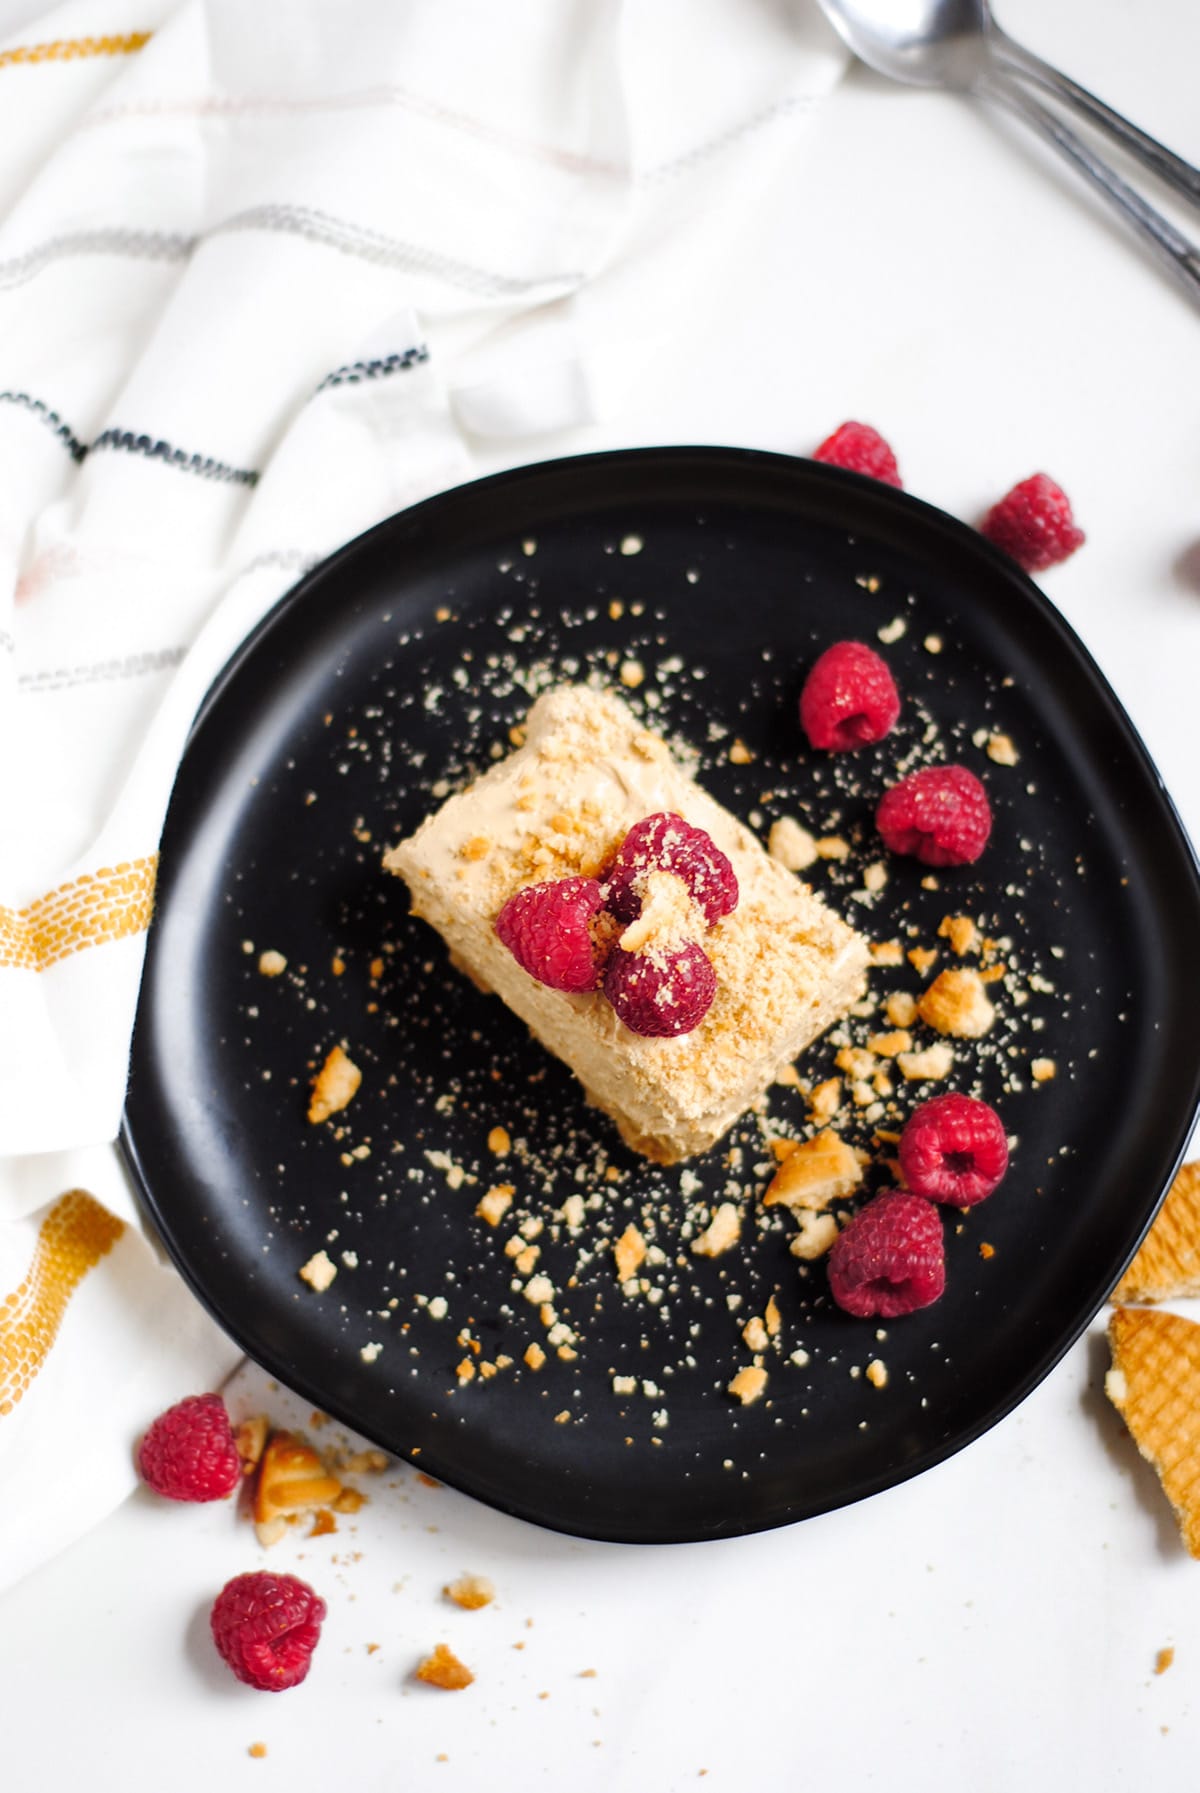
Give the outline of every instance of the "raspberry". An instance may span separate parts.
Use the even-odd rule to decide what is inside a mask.
[[[876,826],[887,847],[894,852],[914,856],[924,864],[940,867],[971,863],[978,859],[991,835],[992,817],[986,790],[976,776],[963,766],[951,765],[925,768],[906,777],[886,791],[876,810]]]
[[[636,954],[615,946],[610,955],[604,979],[604,992],[621,1021],[632,1031],[644,1036],[672,1037],[688,1033],[698,1026],[711,1006],[716,988],[716,975],[710,960],[695,942],[686,942],[682,946],[652,954]]]
[[[938,1209],[922,1197],[890,1189],[876,1196],[856,1215],[834,1241],[828,1256],[829,1289],[838,1305],[856,1317],[896,1318],[929,1305],[940,1297],[945,1287],[944,1243]]]
[[[681,878],[711,926],[738,906],[739,894],[737,879],[730,861],[704,830],[692,825],[675,813],[658,812],[642,819],[630,829],[603,877],[605,903],[617,919],[627,924],[638,918],[643,901],[639,881],[650,870],[663,870]]]
[[[1014,559],[1027,572],[1040,571],[1066,560],[1084,543],[1085,535],[1075,524],[1069,500],[1058,484],[1045,473],[1037,473],[1014,486],[988,513],[981,524],[981,533]]]
[[[1004,1127],[998,1114],[986,1102],[953,1092],[928,1100],[915,1110],[902,1131],[897,1155],[904,1178],[912,1194],[961,1207],[972,1206],[989,1196],[1003,1179],[1008,1166],[1008,1147]]]
[[[325,1603],[306,1583],[292,1575],[262,1571],[238,1575],[226,1584],[214,1602],[209,1619],[217,1651],[240,1681],[263,1691],[282,1691],[297,1685],[306,1678],[327,1610]]]
[[[504,905],[495,923],[495,932],[523,969],[543,984],[561,991],[578,992],[596,989],[599,973],[596,945],[591,932],[591,923],[604,904],[600,886],[596,879],[574,876],[531,885],[517,892]]]
[[[800,722],[813,748],[841,751],[880,741],[891,729],[899,716],[900,701],[889,667],[869,646],[857,641],[841,641],[826,649],[811,666],[802,689],[799,705]]]
[[[154,1491],[172,1500],[202,1502],[229,1497],[241,1480],[242,1465],[226,1409],[220,1395],[206,1394],[184,1399],[158,1417],[144,1435],[137,1453],[138,1468],[144,1480]]]
[[[871,426],[849,420],[838,427],[814,452],[813,459],[869,476],[900,489],[902,483],[895,455],[886,440]]]

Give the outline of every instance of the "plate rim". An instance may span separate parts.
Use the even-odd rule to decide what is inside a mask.
[[[729,463],[781,472],[802,469],[805,476],[844,490],[859,488],[886,511],[923,515],[927,526],[945,531],[1021,587],[1026,599],[1085,674],[1104,711],[1154,789],[1190,877],[1192,903],[1200,918],[1200,856],[1147,745],[1088,646],[1031,577],[968,523],[924,499],[854,472],[781,451],[721,444],[666,444],[604,449],[523,463],[457,483],[389,515],[333,550],[280,595],[229,655],[198,705],[180,757],[180,765],[229,684],[288,613],[375,537],[404,522],[417,531],[427,516],[475,494],[483,498],[496,487],[534,487],[547,477],[620,464],[715,468]],[[799,1513],[682,1530],[606,1531],[599,1522],[582,1525],[521,1510],[517,1504],[467,1487],[439,1464],[432,1466],[439,1479],[497,1512],[535,1527],[595,1542],[646,1545],[698,1543],[776,1529],[859,1503],[937,1467],[975,1442],[1019,1407],[1088,1331],[1148,1234],[1182,1161],[1200,1109],[1200,1059],[1192,1074],[1191,1102],[1166,1159],[1170,1167],[1116,1274],[1087,1296],[1084,1309],[1040,1351],[1023,1376],[970,1423],[901,1464],[883,1463],[872,1473],[857,1477],[839,1497],[818,1499]],[[357,1415],[350,1415],[311,1381],[304,1369],[249,1349],[240,1321],[194,1272],[145,1169],[128,1109],[134,1069],[131,1052],[129,1080],[116,1143],[137,1200],[175,1268],[198,1301],[245,1355],[304,1399],[399,1458],[424,1469]]]

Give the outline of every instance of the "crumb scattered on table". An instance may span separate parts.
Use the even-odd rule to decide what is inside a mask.
[[[415,1672],[416,1678],[424,1684],[448,1691],[461,1690],[472,1684],[475,1678],[473,1674],[454,1654],[445,1643],[438,1643],[431,1654],[419,1663]]]

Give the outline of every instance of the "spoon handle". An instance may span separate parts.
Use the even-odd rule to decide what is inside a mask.
[[[1194,303],[1200,306],[1200,249],[1151,206],[1064,123],[1023,88],[1018,81],[996,68],[979,89],[1024,119],[1035,130],[1054,145],[1109,201],[1177,279]]]
[[[1159,142],[1068,76],[1008,37],[993,23],[988,36],[993,59],[1007,70],[1023,75],[1078,111],[1090,121],[1107,132],[1146,167],[1196,206],[1200,208],[1200,170]]]

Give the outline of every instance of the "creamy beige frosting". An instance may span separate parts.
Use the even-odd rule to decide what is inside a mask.
[[[495,991],[578,1076],[593,1100],[613,1116],[629,1144],[667,1163],[709,1147],[763,1091],[777,1071],[844,1012],[864,989],[868,944],[765,852],[755,836],[686,775],[659,736],[644,728],[617,697],[584,686],[565,686],[539,697],[526,719],[524,744],[442,807],[385,857],[384,865],[407,880],[415,910],[440,932],[458,961],[481,984]],[[602,994],[569,995],[546,988],[521,969],[494,933],[495,917],[514,891],[547,878],[601,873],[633,823],[659,811],[675,812],[707,832],[732,862],[741,892],[737,909],[708,930],[696,911],[697,939],[717,970],[718,988],[711,1010],[694,1032],[673,1039],[638,1036],[621,1023]],[[679,932],[678,901],[660,886],[649,918],[652,927]]]

